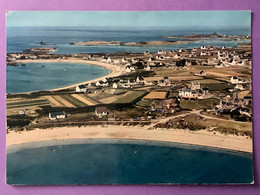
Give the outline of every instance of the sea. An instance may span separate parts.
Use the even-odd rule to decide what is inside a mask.
[[[19,185],[65,185],[69,184],[73,185],[90,184],[249,184],[253,182],[253,160],[251,154],[242,152],[185,144],[153,141],[112,139],[77,139],[75,140],[59,140],[30,143],[11,146],[7,148],[7,183]]]
[[[57,54],[94,53],[107,53],[124,52],[141,53],[145,51],[156,52],[160,49],[168,51],[180,48],[188,49],[195,48],[205,45],[210,45],[220,47],[222,46],[231,47],[237,46],[246,41],[228,41],[217,39],[205,39],[190,43],[175,45],[151,46],[120,46],[116,45],[102,46],[89,46],[71,45],[70,43],[95,40],[108,41],[119,41],[128,42],[170,40],[173,41],[177,39],[167,39],[162,36],[179,36],[193,34],[211,34],[215,32],[219,34],[236,35],[247,35],[251,34],[250,29],[225,28],[209,27],[200,28],[196,27],[191,28],[171,27],[80,27],[29,27],[7,27],[7,53],[17,52],[21,52],[29,48],[42,47],[54,47],[57,49],[52,53]],[[15,67],[7,66],[6,71],[6,93],[13,93],[29,92],[43,90],[48,90],[97,78],[110,73],[109,70],[95,66],[89,71],[90,66],[86,67],[80,64],[74,65],[71,69],[69,64],[54,63],[43,65],[40,63],[34,63]],[[47,45],[40,45],[41,40]]]
[[[22,185],[52,185],[83,184],[213,184],[249,184],[253,182],[253,153],[247,153],[192,145],[153,141],[105,139],[84,139],[80,140],[59,140],[22,144],[7,147],[7,183]],[[206,45],[233,47],[243,43],[243,41],[227,41],[216,39],[207,39],[185,44],[165,46],[134,47],[128,46],[87,46],[71,45],[72,42],[96,40],[109,41],[122,41],[127,42],[161,40],[175,40],[162,38],[164,35],[169,36],[196,34],[210,34],[215,32],[220,34],[235,35],[250,35],[250,29],[210,28],[200,28],[194,27],[189,29],[165,27],[58,27],[7,27],[7,52],[21,52],[27,48],[40,47],[53,47],[57,48],[54,53],[60,54],[129,52],[138,53],[146,51],[155,52],[160,49],[171,50],[182,48],[194,48]],[[21,66],[6,66],[6,92],[15,93],[45,90],[69,85],[97,78],[109,74],[110,70],[101,67],[83,64],[57,63],[32,63]],[[40,45],[41,40],[48,45]]]

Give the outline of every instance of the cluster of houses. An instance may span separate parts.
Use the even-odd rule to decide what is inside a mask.
[[[214,111],[215,111],[216,114],[227,114],[232,112],[235,111],[239,112],[239,114],[249,116],[247,117],[252,117],[252,94],[250,93],[245,96],[241,98],[236,97],[231,99],[232,98],[227,98],[220,101],[219,105],[216,106]]]
[[[206,87],[201,87],[199,82],[191,82],[191,86],[184,88],[179,91],[179,95],[180,99],[190,100],[203,99],[211,98],[212,96],[213,95],[209,93],[209,89]]]
[[[232,91],[237,90],[243,90],[247,89],[251,90],[252,87],[251,82],[252,82],[251,79],[244,79],[240,78],[237,76],[232,76],[230,79],[231,84],[234,84],[235,86],[233,90],[232,88]]]

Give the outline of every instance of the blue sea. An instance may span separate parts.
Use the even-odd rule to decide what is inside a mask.
[[[202,28],[196,27],[192,28],[170,27],[7,27],[7,52],[20,52],[28,48],[39,47],[55,47],[58,49],[53,53],[62,54],[89,53],[103,53],[126,52],[131,52],[135,53],[147,51],[156,52],[160,49],[171,50],[181,48],[194,48],[203,45],[223,46],[230,47],[236,46],[243,41],[225,41],[217,39],[209,40],[201,40],[196,42],[185,44],[165,46],[144,46],[140,47],[132,46],[90,46],[70,45],[70,43],[81,41],[101,40],[102,41],[114,41],[112,40],[127,42],[147,41],[166,40],[176,40],[174,39],[167,39],[163,38],[164,35],[169,36],[177,36],[193,34],[211,34],[215,32],[219,34],[236,35],[247,35],[251,34],[250,29],[226,28],[208,27]],[[39,45],[40,41],[51,45]]]
[[[111,70],[98,66],[76,63],[28,63],[23,66],[6,66],[6,73],[7,77],[6,82],[6,91],[9,93],[13,93],[28,92],[46,90],[67,86],[105,76],[109,74]]]
[[[91,184],[193,184],[238,184],[247,183],[249,184],[253,182],[253,162],[252,155],[248,153],[184,144],[171,143],[166,142],[131,140],[109,139],[81,139],[77,140],[61,140],[42,142],[30,143],[12,146],[7,148],[7,184],[41,185]]]

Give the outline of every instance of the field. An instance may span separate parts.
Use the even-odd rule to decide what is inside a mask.
[[[211,99],[195,100],[196,101],[190,100],[180,100],[180,107],[183,109],[193,110],[194,109],[210,109],[214,107],[215,104],[216,106],[219,102],[219,100],[217,99],[209,98]]]
[[[116,100],[114,103],[131,103],[138,99],[146,94],[146,92],[144,91],[130,91],[128,92],[123,96]]]

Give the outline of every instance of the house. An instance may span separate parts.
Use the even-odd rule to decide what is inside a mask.
[[[206,76],[206,72],[202,70],[199,74],[201,76]]]
[[[144,79],[141,75],[141,77],[137,77],[136,79],[136,83],[144,83]]]
[[[180,98],[189,99],[197,99],[198,98],[198,94],[196,92],[189,88],[185,89],[181,89],[183,90],[179,91],[179,96]]]
[[[231,83],[234,84],[239,83],[239,78],[236,76],[232,76],[230,80]]]
[[[127,63],[128,62],[126,58],[122,58],[121,62],[122,60],[122,63]]]
[[[98,87],[104,87],[110,85],[106,82],[100,81],[97,81],[95,85]]]
[[[208,48],[205,46],[201,46],[200,50],[201,49],[202,50],[206,50]]]
[[[65,112],[52,112],[54,113],[49,113],[49,118],[50,120],[63,119],[66,117]]]
[[[148,66],[146,66],[145,65],[144,70],[149,71],[151,70],[151,68],[148,64]]]
[[[136,58],[132,58],[131,61],[133,64],[138,63],[140,61]]]
[[[127,66],[125,70],[125,72],[130,73],[132,70],[131,71],[130,66]]]
[[[136,83],[135,79],[129,79],[128,82],[128,84],[132,85],[136,84]]]
[[[156,53],[161,54],[166,54],[166,51],[164,50],[158,50],[158,52]]]
[[[111,58],[106,56],[103,56],[103,59],[100,61],[105,62],[109,63],[112,62]]]
[[[244,90],[244,88],[242,84],[236,84],[235,88],[234,86],[235,89]]]
[[[109,113],[108,112],[106,107],[96,107],[95,110],[95,114],[98,116],[105,116]]]
[[[198,82],[191,82],[191,89],[193,90],[197,90],[201,88],[200,83]]]
[[[87,90],[87,87],[86,89],[85,85],[77,85],[76,88],[76,92],[84,92],[84,94]]]
[[[144,55],[149,55],[151,53],[148,51],[144,51]]]
[[[120,86],[116,83],[113,83],[112,87],[115,89],[119,87]]]

